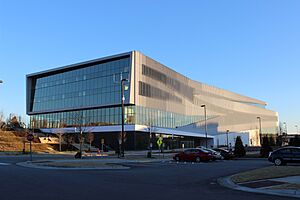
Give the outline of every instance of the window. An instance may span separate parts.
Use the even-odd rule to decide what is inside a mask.
[[[174,95],[164,91],[160,89],[150,85],[141,81],[139,81],[139,95],[148,97],[153,98],[164,100],[168,100],[180,103],[182,103],[182,99]]]
[[[34,95],[32,101],[32,111],[40,111],[53,109],[53,110],[77,106],[85,106],[109,104],[119,104],[120,88],[118,83],[113,80],[113,74],[118,74],[120,77],[120,71],[124,71],[123,76],[128,78],[129,71],[130,69],[128,65],[130,58],[126,57],[121,59],[104,63],[87,66],[81,69],[71,70],[71,71],[59,73],[45,77],[40,78],[36,78],[36,81],[33,80]],[[106,93],[102,90],[105,86]],[[128,94],[126,90],[126,98]],[[98,98],[100,94],[102,98]]]
[[[293,153],[300,153],[300,149],[294,148],[292,150]]]
[[[278,152],[280,153],[291,153],[291,150],[289,149],[283,149]]]
[[[193,153],[191,149],[187,150],[185,150],[184,153],[188,154]]]
[[[180,82],[177,80],[173,78],[169,77],[163,73],[160,72],[145,65],[142,65],[142,74],[153,79],[158,81],[175,90],[182,95],[193,101],[193,99],[194,89],[191,87],[185,84]]]

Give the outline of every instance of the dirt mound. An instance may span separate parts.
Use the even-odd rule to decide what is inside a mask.
[[[7,151],[22,152],[24,147],[24,135],[17,132],[11,131],[0,131],[0,151]],[[50,145],[46,144],[42,144],[37,140],[35,140],[32,144],[32,148],[33,152],[37,152],[54,153],[55,151]],[[29,141],[25,140],[25,151],[28,152],[30,147]]]

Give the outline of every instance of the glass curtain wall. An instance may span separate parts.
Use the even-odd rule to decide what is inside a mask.
[[[69,109],[82,107],[98,106],[116,104],[120,104],[120,82],[121,78],[128,78],[130,69],[130,57],[122,59],[107,62],[89,66],[83,68],[60,73],[39,78],[36,79],[36,83],[33,90],[33,94],[34,94],[31,111],[34,112],[40,112],[64,109]],[[125,93],[126,100],[128,98],[128,89]]]
[[[103,108],[86,110],[63,112],[45,114],[31,115],[31,123],[32,127],[37,128],[51,128],[70,127],[75,126],[79,124],[87,126],[98,126],[121,125],[121,107],[111,107],[109,108]],[[175,128],[181,126],[187,125],[195,122],[204,120],[204,116],[187,116],[169,112],[165,112],[160,110],[137,106],[125,106],[125,124],[149,125],[158,127],[171,128]]]

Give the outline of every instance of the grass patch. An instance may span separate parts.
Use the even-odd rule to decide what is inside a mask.
[[[276,186],[269,188],[270,190],[274,189],[275,190],[279,189],[280,190],[300,190],[300,184],[285,184],[277,186]]]
[[[267,179],[278,178],[289,176],[293,176],[300,175],[300,166],[270,166],[272,167],[267,167],[249,171],[233,175],[232,177],[231,175],[231,180],[235,183],[240,183],[252,181]]]
[[[48,162],[34,163],[41,166],[53,167],[70,168],[90,168],[107,167],[120,167],[120,165],[107,163],[99,162],[91,162],[79,161],[76,161],[72,162]]]

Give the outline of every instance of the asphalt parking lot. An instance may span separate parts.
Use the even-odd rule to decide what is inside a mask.
[[[243,198],[245,200],[270,199],[271,196],[231,190],[218,185],[217,180],[220,177],[226,176],[240,172],[272,165],[265,160],[260,159],[254,160],[241,160],[193,163],[186,163],[182,162],[178,163],[171,161],[151,163],[132,163],[126,164],[132,168],[128,170],[108,170],[104,171],[94,170],[69,171],[61,170],[50,170],[26,168],[14,165],[16,163],[28,159],[21,156],[8,157],[2,156],[0,159],[0,174],[1,179],[0,190],[1,199],[9,200],[24,199],[44,199],[42,200],[65,199],[79,200],[86,199],[180,199],[193,199],[197,198],[206,199],[229,199],[231,200]],[[272,196],[273,200],[286,199],[291,199],[289,198]],[[59,157],[56,159],[61,159],[64,157]]]

